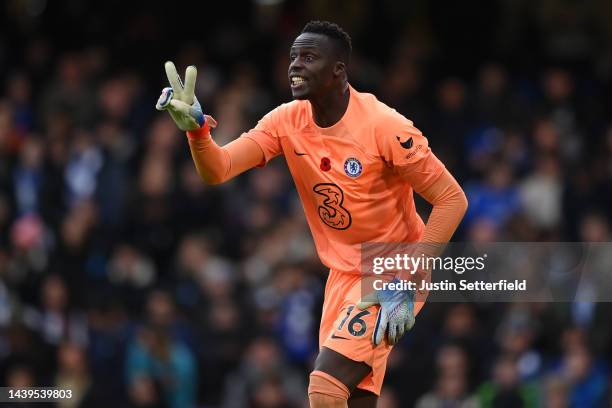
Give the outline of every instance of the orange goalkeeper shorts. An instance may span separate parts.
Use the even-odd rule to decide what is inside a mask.
[[[359,310],[356,306],[362,298],[362,292],[361,275],[345,273],[330,270],[326,285],[319,337],[319,346],[331,349],[354,361],[364,362],[372,368],[372,372],[365,377],[356,387],[380,395],[385,373],[388,356],[392,348],[386,341],[375,347],[372,341],[372,335],[380,306],[376,305],[364,310]],[[424,302],[415,302],[414,308],[415,316],[420,312]]]

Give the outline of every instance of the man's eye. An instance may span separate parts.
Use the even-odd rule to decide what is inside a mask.
[[[290,61],[294,61],[296,58],[295,54],[291,54],[290,57]]]
[[[307,55],[305,58],[306,63],[307,62],[311,62],[313,61],[313,57],[311,55]]]

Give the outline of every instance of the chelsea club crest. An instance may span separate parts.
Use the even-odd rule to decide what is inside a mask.
[[[350,157],[345,161],[344,166],[344,170],[346,174],[350,177],[355,178],[361,175],[363,169],[362,165],[358,159],[353,157]]]

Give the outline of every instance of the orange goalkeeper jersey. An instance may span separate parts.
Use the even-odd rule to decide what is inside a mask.
[[[360,273],[361,244],[368,242],[417,242],[421,237],[425,226],[415,209],[412,190],[421,191],[431,185],[444,170],[444,166],[431,152],[427,140],[412,122],[370,94],[357,92],[351,86],[348,108],[341,120],[331,127],[321,128],[314,123],[310,102],[299,100],[284,104],[273,110],[261,119],[256,127],[241,136],[252,139],[261,147],[265,158],[261,165],[280,154],[284,154],[301,200],[321,261],[331,269],[352,273]]]

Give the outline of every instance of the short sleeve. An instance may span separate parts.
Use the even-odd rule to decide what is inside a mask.
[[[379,153],[388,166],[392,167],[396,173],[412,185],[415,191],[422,191],[432,184],[442,173],[445,168],[441,161],[434,155],[429,146],[427,138],[415,127],[411,121],[394,111],[377,130],[376,135]]]
[[[257,143],[263,152],[264,156],[264,161],[258,165],[263,166],[271,159],[282,153],[282,150],[279,137],[282,122],[281,117],[282,111],[281,113],[280,107],[271,111],[261,119],[254,128],[242,134],[241,137],[245,137],[251,139]]]

